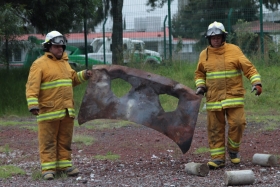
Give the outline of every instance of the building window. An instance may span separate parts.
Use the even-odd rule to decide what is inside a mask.
[[[182,50],[182,52],[186,52],[190,53],[193,52],[192,49],[192,45],[190,44],[184,44]]]
[[[21,49],[14,49],[13,52],[13,59],[14,57],[13,61],[20,62],[22,61]]]

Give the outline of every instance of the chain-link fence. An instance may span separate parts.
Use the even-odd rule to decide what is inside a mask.
[[[237,44],[243,50],[246,55],[258,55],[273,62],[278,60],[278,49],[280,33],[280,12],[276,8],[271,6],[273,11],[268,9],[257,1],[246,0],[242,1],[215,1],[203,0],[199,1],[189,0],[179,0],[169,1],[161,8],[157,8],[154,10],[146,6],[146,0],[142,0],[132,1],[124,0],[122,25],[123,29],[123,36],[124,62],[136,61],[143,62],[160,63],[166,60],[177,60],[193,62],[197,61],[200,51],[208,45],[208,41],[205,39],[204,35],[209,24],[215,21],[223,23],[227,32],[227,42]],[[85,36],[81,28],[81,33],[70,33],[66,35],[68,40],[67,50],[71,63],[80,64],[84,64],[87,57],[89,65],[100,63],[110,64],[112,56],[111,52],[112,20],[110,17],[102,23],[94,28],[88,28],[87,43],[85,46]],[[33,44],[31,48],[15,49],[11,49],[10,60],[12,64],[21,63],[31,64],[34,59],[42,54],[40,48],[40,41],[44,41],[44,36],[31,34],[27,36],[22,37],[23,40],[37,43],[37,48]],[[85,51],[89,52],[86,58]]]

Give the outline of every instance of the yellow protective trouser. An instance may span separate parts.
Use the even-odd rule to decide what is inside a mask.
[[[214,160],[221,160],[225,161],[225,157],[226,149],[225,145],[226,131],[226,119],[228,123],[227,146],[228,151],[236,153],[239,152],[239,148],[244,130],[246,125],[245,114],[243,106],[238,108],[231,108],[223,109],[220,111],[207,111],[208,128],[207,126],[208,134],[208,141],[210,149],[211,159]]]
[[[42,169],[42,173],[49,170],[56,171],[56,169],[64,168],[72,166],[71,155],[72,149],[71,151],[72,135],[73,137],[74,119],[69,116],[66,110],[66,116],[62,119],[51,121],[42,121],[38,122],[38,131],[39,149],[41,165]]]

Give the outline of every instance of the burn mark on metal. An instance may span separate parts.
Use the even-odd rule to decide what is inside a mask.
[[[197,96],[193,90],[171,79],[158,75],[146,72],[141,70],[118,65],[98,65],[92,67],[93,75],[88,81],[87,87],[80,109],[78,117],[78,122],[80,125],[88,121],[96,119],[117,119],[130,121],[147,126],[162,133],[174,141],[179,147],[184,154],[190,149],[199,110],[201,100],[202,96]],[[130,83],[132,87],[127,94],[120,98],[114,95],[111,89],[111,80],[115,79],[119,78]],[[169,112],[165,112],[160,103],[159,98],[159,94],[167,94],[175,97],[179,99],[177,108],[173,111]]]

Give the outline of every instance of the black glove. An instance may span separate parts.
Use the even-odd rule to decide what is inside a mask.
[[[39,109],[31,109],[30,112],[34,115],[38,115],[39,113]]]
[[[204,94],[206,91],[207,90],[203,87],[198,87],[196,91],[196,95],[200,95],[198,94],[204,95]]]
[[[259,84],[257,84],[253,86],[252,89],[251,93],[256,90],[256,91],[255,95],[258,96],[262,93],[262,86]]]

